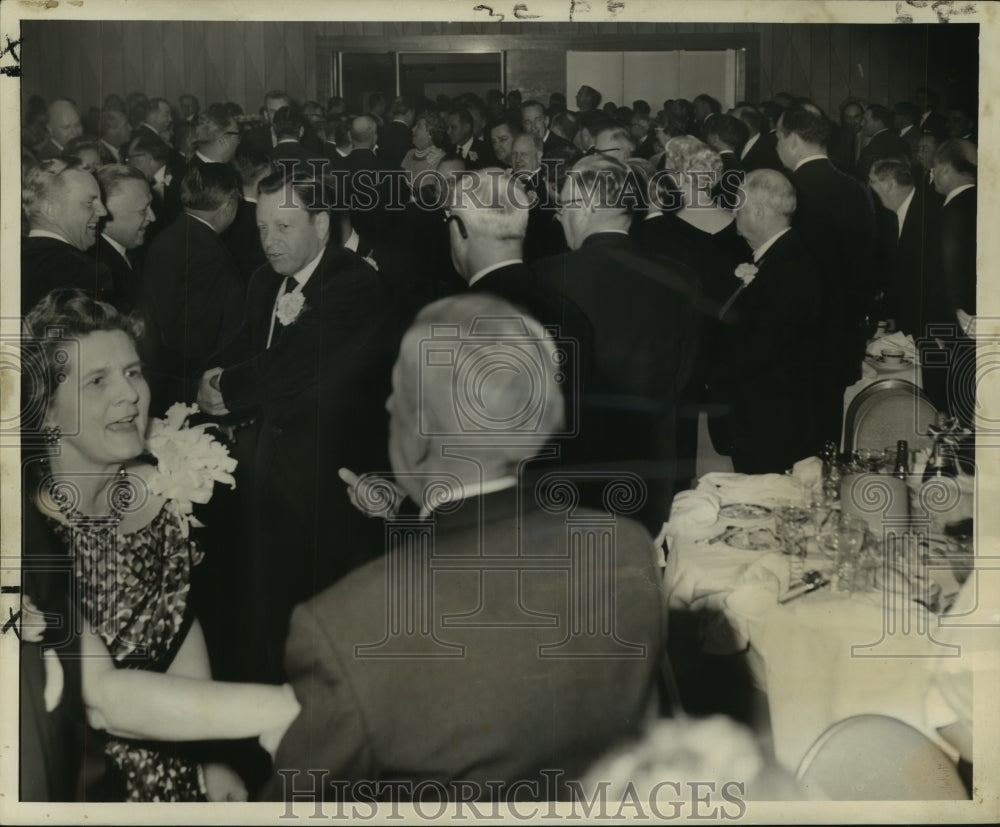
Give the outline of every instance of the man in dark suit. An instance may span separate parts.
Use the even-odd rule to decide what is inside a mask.
[[[259,182],[275,171],[268,153],[262,150],[248,150],[239,152],[234,159],[234,165],[239,175],[242,187],[242,195],[234,221],[221,237],[226,244],[238,267],[245,286],[248,286],[252,275],[257,269],[268,262],[262,246],[256,219],[257,189]]]
[[[864,138],[862,134],[864,111],[863,103],[854,98],[849,98],[840,105],[839,123],[830,125],[827,147],[830,160],[839,170],[853,175],[864,143]]]
[[[389,455],[397,483],[422,509],[423,518],[403,517],[384,523],[389,547],[374,560],[294,611],[286,652],[286,668],[303,711],[282,736],[273,761],[277,774],[262,797],[290,799],[308,768],[320,767],[345,784],[337,800],[354,800],[363,794],[354,781],[435,782],[444,798],[470,800],[564,800],[567,781],[576,780],[608,747],[640,731],[656,707],[656,683],[667,630],[647,533],[631,519],[580,508],[568,516],[520,475],[523,467],[563,425],[562,399],[555,376],[556,349],[539,324],[496,296],[477,294],[446,298],[424,309],[402,341],[390,398]],[[485,425],[471,436],[459,422],[455,394],[466,390],[454,371],[471,339],[485,364],[503,363],[513,342],[525,342],[536,355],[537,370],[490,371],[469,400]],[[613,521],[613,537],[592,569],[570,545],[574,520]],[[428,371],[424,347],[445,324],[456,332],[434,349],[453,366]],[[524,562],[506,571],[488,570],[489,561],[516,559]],[[527,428],[519,414],[526,398],[538,413]],[[403,636],[386,626],[386,617],[401,610]],[[334,786],[317,787],[318,800],[334,795]],[[453,561],[452,572],[433,571],[445,559]],[[589,639],[578,628],[603,630]],[[404,534],[427,540],[403,543]],[[479,322],[492,322],[486,337]],[[583,595],[601,595],[596,604]]]
[[[892,109],[893,128],[897,131],[900,137],[906,142],[909,149],[909,159],[914,162],[917,158],[919,140],[922,133],[918,125],[920,114],[918,107],[910,101],[900,101],[895,104]]]
[[[138,125],[133,131],[133,137],[159,138],[168,148],[167,169],[178,182],[182,179],[187,169],[187,162],[185,158],[173,145],[173,116],[170,104],[165,98],[152,98],[139,105],[136,115],[141,119]]]
[[[484,141],[475,139],[473,132],[473,120],[471,114],[465,109],[461,108],[453,111],[447,116],[447,135],[455,153],[464,160],[468,169],[473,169],[485,166],[491,154],[487,148]]]
[[[748,172],[758,169],[766,168],[780,171],[784,168],[777,154],[776,145],[777,141],[775,133],[769,130],[767,117],[759,111],[750,107],[741,107],[739,117],[746,126],[748,131],[748,137],[739,153],[740,165]]]
[[[104,110],[101,114],[99,122],[100,132],[100,148],[105,163],[123,163],[122,154],[131,137],[131,129],[124,113],[116,110]]]
[[[46,141],[38,150],[36,154],[41,161],[52,159],[63,154],[69,142],[83,134],[83,130],[78,109],[72,101],[65,99],[57,99],[50,104],[48,108],[46,126],[48,137]]]
[[[108,213],[96,245],[92,250],[95,260],[108,267],[112,276],[116,298],[115,305],[124,312],[130,312],[139,307],[143,297],[143,285],[140,250],[145,242],[147,229],[156,219],[152,206],[152,194],[145,175],[136,169],[122,164],[110,164],[101,168],[97,175],[103,200]]]
[[[292,608],[380,552],[379,530],[353,510],[335,474],[342,465],[364,472],[385,469],[386,417],[384,405],[389,383],[389,365],[398,340],[389,326],[388,306],[377,275],[361,258],[330,241],[332,219],[322,184],[316,178],[288,180],[279,172],[260,182],[256,218],[269,265],[253,274],[241,327],[235,337],[211,359],[198,393],[198,405],[209,415],[257,418],[256,481],[251,495],[260,518],[257,555],[252,565],[258,583],[252,596],[261,650],[259,679],[281,678],[280,653]]]
[[[720,114],[710,120],[706,128],[705,142],[719,153],[723,166],[719,182],[713,190],[713,196],[719,199],[720,203],[729,209],[735,209],[739,203],[737,193],[743,178],[743,167],[738,154],[748,137],[748,130],[743,121],[733,116]]]
[[[925,382],[925,389],[940,410],[947,410],[957,416],[966,428],[975,427],[976,373],[970,367],[975,361],[975,332],[977,277],[976,265],[977,245],[977,189],[978,155],[975,144],[968,140],[950,139],[942,143],[934,153],[931,180],[936,191],[944,197],[939,223],[941,294],[943,299],[940,331],[932,344],[947,352],[949,358],[935,363],[949,365],[949,370],[936,370],[935,382]]]
[[[236,173],[229,165],[203,164],[190,170],[183,179],[180,193],[185,212],[152,242],[145,264],[146,299],[143,310],[151,328],[147,339],[151,409],[159,414],[176,401],[193,402],[206,359],[234,335],[242,317],[244,287],[236,264],[219,235],[234,221],[240,197],[240,184]]]
[[[29,227],[28,236],[21,243],[21,292],[22,312],[27,312],[50,291],[57,288],[76,288],[87,291],[102,301],[113,301],[115,297],[113,281],[109,270],[86,253],[96,242],[100,219],[108,213],[101,199],[98,184],[93,175],[60,159],[51,159],[33,168],[25,175],[22,191],[22,205]]]
[[[692,369],[700,320],[695,308],[697,280],[688,272],[643,253],[627,234],[633,216],[619,200],[628,183],[628,166],[613,159],[594,154],[576,162],[561,189],[558,217],[571,252],[536,263],[543,284],[575,303],[592,322],[594,362],[581,404],[581,433],[565,447],[572,461],[617,471],[631,469],[645,480],[649,496],[639,517],[654,534],[668,515],[675,479],[675,415],[678,396]]]
[[[707,129],[711,121],[721,115],[721,102],[707,94],[699,94],[692,101],[696,133],[701,140],[705,141],[708,133]]]
[[[184,175],[177,177],[169,170],[170,149],[162,140],[146,135],[140,135],[131,139],[125,151],[124,162],[144,173],[149,181],[153,197],[153,210],[158,220],[147,234],[150,242],[156,234],[171,224],[181,214],[180,185]]]
[[[274,115],[271,126],[277,141],[271,153],[272,160],[276,167],[287,166],[289,174],[295,174],[296,164],[300,169],[300,174],[312,174],[306,167],[312,160],[322,163],[322,155],[318,156],[306,150],[301,141],[306,129],[306,124],[303,114],[297,107],[290,106],[279,109]]]
[[[546,158],[551,157],[561,148],[567,152],[569,142],[550,130],[550,118],[541,102],[530,100],[521,104],[521,128],[527,133],[538,137],[543,143],[542,157]]]
[[[502,119],[489,127],[488,134],[493,152],[493,156],[497,159],[496,165],[503,168],[510,169],[512,165],[512,156],[513,142],[521,133],[519,126],[509,119]]]
[[[546,168],[542,166],[542,144],[538,137],[524,132],[513,141],[511,158],[513,171],[524,188],[531,203],[528,214],[527,234],[524,245],[524,255],[529,262],[567,251],[562,231],[555,219],[555,202],[550,193],[546,176]]]
[[[415,117],[415,105],[409,97],[401,96],[395,99],[392,105],[391,112],[392,119],[383,127],[378,146],[378,154],[383,164],[386,169],[400,169],[403,158],[412,145],[412,136],[411,131]]]
[[[921,132],[933,134],[939,141],[943,141],[947,136],[947,126],[945,118],[938,110],[940,100],[937,91],[923,85],[915,91],[915,99],[921,113],[918,125]]]
[[[284,90],[270,90],[265,95],[263,111],[266,123],[246,131],[241,140],[241,149],[258,149],[270,152],[278,142],[271,127],[274,114],[283,107],[292,105],[291,97]]]
[[[881,157],[900,157],[909,158],[909,144],[892,129],[893,116],[889,110],[880,105],[869,105],[864,112],[862,133],[867,141],[859,156],[855,172],[856,177],[866,183],[872,162]]]
[[[740,474],[783,473],[797,461],[814,454],[821,446],[815,427],[815,358],[819,344],[820,278],[814,262],[790,225],[796,204],[794,188],[784,174],[772,170],[758,170],[747,174],[740,206],[736,213],[737,229],[753,250],[753,265],[747,267],[746,280],[724,307],[715,371],[710,381],[728,406],[728,426],[734,470]]]
[[[870,171],[868,182],[883,208],[879,211],[880,245],[884,251],[882,259],[888,263],[889,278],[886,287],[886,315],[895,321],[896,328],[918,339],[927,335],[927,324],[954,323],[946,309],[948,304],[942,286],[940,267],[940,213],[943,197],[915,178],[912,166],[905,158],[884,158],[874,162]]]
[[[820,269],[822,279],[821,352],[816,369],[823,377],[820,406],[820,441],[832,440],[839,443],[842,427],[844,390],[859,378],[866,340],[863,320],[872,305],[875,291],[873,274],[876,236],[874,206],[869,191],[855,179],[836,169],[825,154],[830,125],[817,108],[811,105],[795,104],[785,111],[779,120],[777,150],[795,185],[797,204],[792,226]]]

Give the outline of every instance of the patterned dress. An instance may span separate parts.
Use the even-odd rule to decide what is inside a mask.
[[[203,555],[196,542],[187,536],[186,525],[169,501],[146,527],[124,535],[117,532],[117,520],[71,516],[67,524],[57,524],[56,531],[73,556],[76,596],[79,610],[104,640],[117,667],[165,672],[173,661],[195,618],[188,601],[192,568],[199,563]],[[161,742],[147,742],[108,736],[104,750],[112,780],[113,797],[136,802],[205,801],[204,780],[199,765],[185,754],[184,745]]]

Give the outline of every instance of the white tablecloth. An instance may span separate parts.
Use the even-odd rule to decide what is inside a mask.
[[[788,558],[779,551],[745,551],[693,538],[711,533],[711,527],[680,524],[669,532],[665,582],[670,608],[709,611],[704,649],[718,653],[746,650],[758,685],[767,695],[777,760],[793,772],[812,743],[830,724],[857,714],[886,714],[913,725],[953,755],[955,751],[940,739],[926,712],[934,670],[941,665],[941,657],[956,654],[932,639],[938,618],[915,603],[908,603],[903,611],[884,613],[882,593],[848,595],[821,589],[780,606],[776,600],[788,588]],[[742,485],[734,489],[740,497],[750,490],[756,478],[739,475],[711,475],[737,477]],[[806,569],[830,566],[819,554],[807,558]],[[727,501],[726,488],[716,488],[724,505]],[[909,634],[901,635],[904,621],[911,624]],[[721,532],[731,520],[721,520],[716,528]],[[776,502],[774,496],[755,499]]]

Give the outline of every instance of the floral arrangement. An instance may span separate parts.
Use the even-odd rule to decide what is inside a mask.
[[[216,482],[235,488],[235,480],[232,474],[238,462],[229,456],[228,449],[207,432],[211,422],[189,427],[188,418],[199,410],[197,406],[177,403],[168,409],[163,419],[155,418],[151,420],[146,446],[157,461],[157,470],[149,482],[150,491],[166,498],[168,507],[181,518],[183,534],[187,536],[190,528],[203,526],[192,514],[194,503],[204,504],[210,500]]]
[[[735,276],[742,281],[745,286],[748,286],[754,279],[758,271],[758,267],[751,263],[740,263],[735,270]]]
[[[293,290],[282,295],[277,302],[276,315],[279,322],[284,326],[288,326],[294,323],[306,307],[305,299],[301,291],[297,290]]]

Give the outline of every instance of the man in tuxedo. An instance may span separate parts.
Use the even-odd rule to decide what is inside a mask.
[[[862,133],[866,141],[858,159],[855,174],[860,180],[867,182],[871,164],[879,157],[900,157],[909,158],[909,144],[892,129],[893,116],[891,112],[883,106],[870,105],[864,110]]]
[[[948,108],[946,119],[946,127],[947,137],[963,139],[975,143],[974,107],[968,107],[962,104],[954,104]]]
[[[147,229],[156,219],[152,206],[152,195],[146,176],[135,168],[120,163],[102,166],[97,175],[102,197],[107,213],[97,244],[92,249],[96,261],[108,267],[112,276],[116,298],[115,305],[124,312],[131,312],[141,305],[143,293],[143,283],[139,251],[145,242]]]
[[[385,470],[386,419],[389,367],[398,340],[390,327],[389,306],[376,273],[357,255],[331,242],[332,217],[321,181],[315,178],[286,178],[280,171],[259,182],[257,220],[269,265],[253,274],[238,334],[210,360],[198,393],[198,406],[211,415],[257,420],[256,481],[251,495],[259,518],[259,541],[252,566],[257,584],[250,597],[259,626],[260,680],[281,679],[280,656],[291,608],[381,552],[380,531],[353,509],[335,475],[342,465],[363,472]]]
[[[942,320],[942,310],[947,307],[947,301],[941,288],[939,232],[942,197],[915,178],[912,165],[903,157],[875,160],[869,173],[868,183],[883,207],[880,211],[880,243],[886,253],[883,257],[889,264],[889,277],[886,289],[886,309],[888,317],[895,320],[896,328],[918,339],[927,335],[927,324],[955,323],[946,311]]]
[[[221,235],[236,263],[245,286],[249,284],[252,274],[259,268],[267,263],[256,221],[257,190],[259,182],[275,171],[268,153],[262,150],[247,150],[236,154],[234,164],[242,186],[242,191],[235,219],[228,229]]]
[[[940,230],[943,276],[951,311],[957,315],[960,311],[974,317],[976,310],[976,296],[977,152],[975,145],[968,140],[951,139],[941,144],[935,153],[932,174],[934,188],[945,198],[941,211]]]
[[[933,186],[945,198],[940,214],[941,271],[946,305],[961,332],[953,339],[941,345],[951,351],[949,384],[945,391],[946,405],[938,405],[958,416],[966,428],[974,427],[975,398],[976,394],[975,371],[967,367],[975,358],[975,341],[973,337],[976,316],[977,192],[978,153],[974,143],[961,139],[949,139],[942,143],[935,152],[932,170]],[[940,393],[940,386],[936,385],[927,391]],[[953,366],[964,364],[967,369],[959,370]]]
[[[943,141],[947,135],[946,121],[938,110],[940,100],[937,91],[923,85],[915,90],[915,99],[921,112],[918,125],[921,132],[933,134],[939,141]]]
[[[545,169],[542,165],[542,142],[537,136],[525,133],[518,136],[513,142],[511,158],[513,171],[526,192],[529,203],[527,233],[524,246],[524,255],[529,262],[567,251],[561,230],[555,219],[555,201],[550,191]]]
[[[231,164],[241,139],[238,124],[222,110],[210,107],[209,111],[199,117],[194,127],[194,142],[195,152],[191,159],[190,165],[195,166],[207,163]]]
[[[135,134],[148,134],[159,138],[169,145],[172,139],[173,125],[173,117],[170,102],[163,98],[152,98],[145,102],[139,113],[141,120],[135,131]]]
[[[638,518],[655,534],[668,514],[676,476],[675,421],[677,399],[692,369],[700,323],[695,307],[698,280],[689,272],[641,251],[627,233],[633,217],[620,199],[628,184],[629,167],[614,159],[594,154],[575,163],[561,189],[558,217],[571,252],[535,264],[544,285],[575,303],[593,325],[594,362],[581,406],[581,433],[566,446],[568,458],[577,463],[612,472],[630,470],[643,478],[649,494]]]
[[[36,154],[40,161],[52,159],[62,154],[70,141],[82,135],[83,131],[78,109],[74,103],[67,99],[57,99],[50,104],[48,108],[46,127],[48,135],[46,142],[40,147]]]
[[[386,169],[400,169],[403,158],[412,145],[412,138],[411,131],[415,118],[415,107],[411,99],[405,96],[400,96],[394,100],[391,110],[392,120],[384,126],[379,142],[379,155]]]
[[[761,112],[751,107],[740,107],[739,117],[747,128],[748,137],[739,154],[740,164],[744,170],[748,172],[758,169],[766,168],[781,171],[783,167],[777,153],[776,146],[777,141],[775,133],[768,128],[769,123],[767,117]]]
[[[909,151],[909,157],[912,162],[917,156],[917,150],[921,131],[918,125],[920,114],[918,107],[910,101],[902,101],[895,104],[892,109],[892,125],[899,135],[907,144]]]
[[[644,111],[634,110],[630,125],[630,136],[636,145],[635,156],[648,160],[658,152],[658,144],[649,113]]]
[[[746,174],[740,208],[736,212],[737,230],[753,250],[753,262],[744,281],[724,307],[714,374],[709,381],[727,405],[731,456],[736,473],[785,473],[795,462],[816,453],[821,446],[815,426],[815,356],[819,346],[820,276],[812,259],[790,225],[796,206],[795,189],[783,173],[763,168]]]
[[[220,236],[231,224],[236,216],[240,195],[240,184],[235,170],[224,164],[203,164],[188,171],[181,184],[182,215],[152,241],[145,267],[146,296],[143,311],[151,329],[147,338],[151,410],[158,414],[177,401],[192,402],[207,358],[234,335],[242,318],[244,287],[236,264]]]
[[[305,133],[306,123],[303,114],[296,106],[281,107],[274,115],[271,124],[276,139],[276,143],[271,153],[272,160],[276,167],[285,164],[292,175],[296,164],[304,169],[304,174],[311,174],[303,167],[314,160],[321,162],[322,158],[314,155],[305,149],[301,141]]]
[[[57,158],[42,162],[25,175],[22,192],[22,207],[28,223],[29,231],[21,246],[21,290],[22,312],[27,312],[50,291],[57,288],[75,288],[84,290],[103,301],[114,301],[114,286],[110,272],[86,253],[96,242],[100,219],[108,213],[101,199],[97,181],[92,174]]]
[[[271,90],[265,94],[263,111],[266,123],[247,131],[241,139],[241,148],[248,148],[260,149],[270,152],[278,142],[271,127],[274,115],[279,109],[292,105],[291,97],[284,90]]]
[[[464,160],[468,169],[478,168],[485,165],[488,157],[484,142],[475,138],[473,132],[473,120],[467,109],[457,109],[448,114],[447,121],[447,137],[453,148],[454,153]]]
[[[346,161],[348,171],[354,173],[364,170],[376,171],[383,168],[380,160],[375,151],[378,135],[376,122],[369,115],[362,115],[354,118],[351,122],[349,132],[351,151]]]
[[[105,163],[122,163],[122,152],[131,138],[131,129],[124,113],[116,110],[104,110],[101,114],[99,122],[100,132],[100,147]]]
[[[337,783],[316,787],[317,799],[353,800],[363,794],[354,782],[434,782],[444,799],[470,801],[561,800],[569,794],[564,782],[576,779],[610,746],[639,732],[656,710],[657,680],[666,634],[665,615],[647,532],[629,517],[615,516],[611,547],[603,546],[597,568],[584,568],[570,546],[572,520],[608,521],[608,514],[578,508],[569,519],[522,475],[524,466],[563,425],[563,405],[555,374],[556,346],[535,320],[496,296],[477,294],[445,298],[423,309],[404,337],[392,376],[388,454],[397,483],[422,509],[421,516],[387,520],[388,550],[378,541],[376,559],[295,610],[286,649],[286,669],[303,711],[282,735],[274,757],[275,775],[261,797],[290,799],[310,768],[324,768]],[[454,372],[471,340],[483,365],[508,363],[510,351],[522,341],[536,370],[489,371],[470,401],[482,426],[470,435],[460,422],[455,394],[467,392]],[[523,559],[521,570],[489,571],[485,561]],[[425,343],[453,367],[427,368]],[[401,610],[402,628],[416,630],[399,635],[385,624]],[[525,399],[539,414],[524,428]],[[436,560],[460,561],[447,572],[434,570]],[[576,630],[602,629],[592,643]],[[447,324],[455,335],[433,343]],[[427,538],[427,542],[403,542],[405,534]],[[601,595],[597,606],[583,595]]]
[[[721,114],[721,103],[716,99],[706,94],[700,94],[693,99],[692,103],[694,114],[696,129],[696,133],[704,142],[708,134],[708,127],[713,119],[718,118]]]
[[[352,119],[342,114],[332,114],[327,116],[325,132],[326,136],[322,154],[329,163],[329,171],[349,170],[349,163],[348,159],[352,150],[350,131]]]
[[[777,131],[777,151],[795,186],[797,203],[793,225],[800,239],[819,267],[822,280],[821,352],[816,369],[824,379],[820,394],[820,440],[839,442],[842,429],[844,389],[859,379],[866,339],[863,319],[872,304],[874,295],[874,262],[876,235],[874,207],[870,194],[857,180],[836,169],[827,157],[826,146],[829,135],[829,123],[814,105],[795,104],[782,113]]]
[[[862,132],[864,117],[864,105],[852,97],[841,103],[839,124],[831,128],[828,143],[828,154],[830,159],[839,170],[853,175],[864,143]]]
[[[547,158],[552,156],[559,148],[567,149],[567,141],[554,133],[549,129],[550,119],[541,103],[534,100],[529,100],[521,104],[521,127],[523,131],[539,138],[543,144],[543,157]]]
[[[153,210],[158,219],[148,234],[150,243],[154,235],[171,224],[181,213],[183,209],[180,198],[180,185],[184,175],[177,177],[167,168],[171,158],[170,148],[161,140],[146,134],[131,138],[125,153],[124,162],[144,173],[149,181],[153,197]]]
[[[741,120],[733,116],[720,114],[710,120],[706,128],[705,142],[718,153],[722,161],[723,167],[719,181],[712,194],[719,199],[721,204],[729,209],[735,209],[739,203],[737,194],[743,178],[743,167],[737,154],[747,139],[748,130]]]

